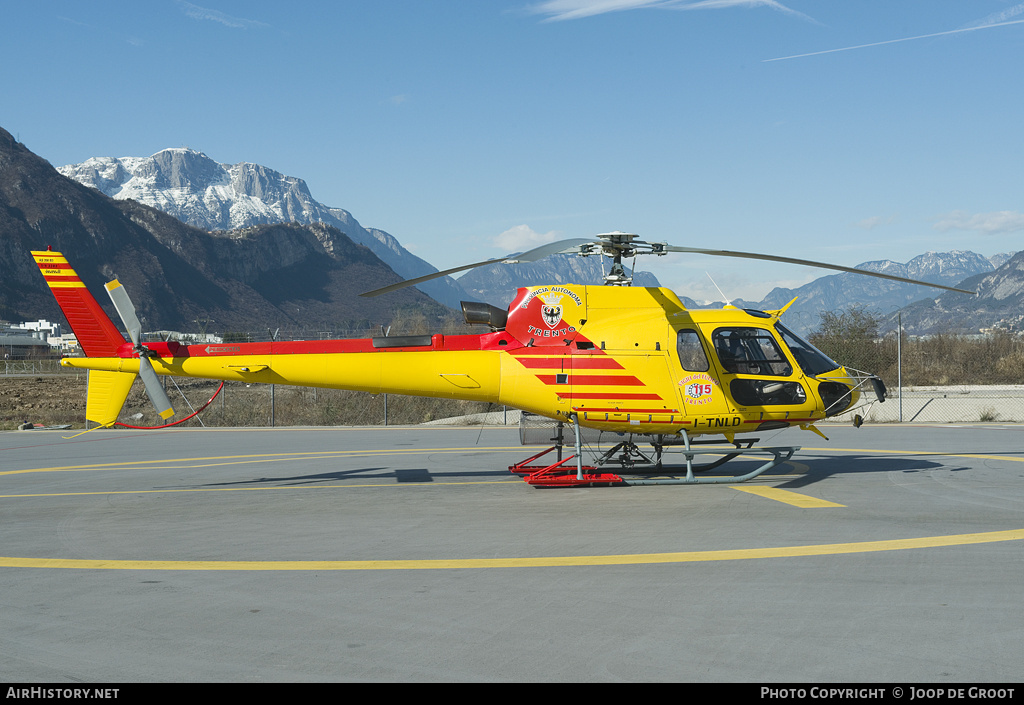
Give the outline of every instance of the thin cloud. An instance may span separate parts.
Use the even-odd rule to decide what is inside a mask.
[[[58,20],[100,33],[106,36],[119,36],[104,28],[64,16],[58,16]],[[143,40],[133,36],[129,37],[119,37],[119,39],[133,46],[138,47],[144,46]]]
[[[546,21],[557,21],[577,19],[613,12],[641,9],[654,9],[693,10],[766,7],[780,12],[812,21],[808,16],[785,6],[775,0],[547,0],[531,7],[531,11],[537,14],[547,15]]]
[[[815,56],[891,44],[950,35],[1024,23],[1024,19],[1016,20],[1008,19],[1024,12],[1024,2],[1004,11],[990,15],[976,22],[961,28],[941,32],[876,42],[853,46],[768,59],[762,60],[763,63]]]
[[[1003,234],[1024,231],[1024,213],[1013,211],[1002,211],[987,213],[982,213],[971,215],[964,211],[954,211],[942,217],[939,221],[935,223],[934,228],[941,231],[958,230],[977,232],[985,234]]]
[[[198,6],[183,0],[179,0],[179,4],[184,8],[186,15],[193,19],[217,22],[229,27],[245,29],[255,27],[268,27],[269,25],[265,23],[253,20],[231,16],[219,11]]]
[[[91,29],[97,29],[95,26],[81,21],[72,19],[65,16],[58,16],[59,20],[72,24]]]
[[[1005,10],[991,14],[982,19],[968,24],[966,27],[973,28],[982,28],[1003,23],[1018,15],[1024,13],[1024,3],[1021,3]]]
[[[671,9],[688,10],[715,9],[726,9],[734,7],[743,7],[750,8],[765,7],[795,17],[819,24],[817,21],[805,14],[785,6],[775,0],[700,0],[693,2],[678,3]]]
[[[508,229],[497,236],[493,240],[494,245],[508,253],[525,251],[557,240],[561,237],[561,233],[557,231],[551,231],[547,233],[538,233],[525,224]]]
[[[853,223],[856,227],[868,230],[871,230],[882,226],[891,224],[895,222],[897,217],[894,214],[889,216],[875,216]]]

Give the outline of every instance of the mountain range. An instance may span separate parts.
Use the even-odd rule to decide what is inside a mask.
[[[821,277],[796,289],[775,288],[760,302],[734,301],[740,307],[767,310],[779,309],[795,297],[796,301],[785,313],[786,324],[801,335],[818,327],[821,312],[843,310],[857,305],[886,316],[914,302],[925,299],[930,301],[944,292],[922,286],[848,273],[841,273]],[[856,265],[859,269],[955,287],[971,277],[995,271],[1012,257],[1012,253],[1004,253],[988,258],[973,252],[956,250],[949,252],[928,252],[903,263],[886,260],[871,261]],[[934,333],[939,321],[927,322],[923,319],[914,323],[914,333]]]
[[[117,276],[132,296],[145,329],[195,330],[200,320],[212,331],[264,331],[270,328],[363,329],[390,322],[400,310],[415,308],[430,319],[448,318],[451,311],[416,289],[403,289],[387,297],[359,298],[358,293],[401,279],[369,249],[355,243],[335,227],[325,224],[268,224],[217,232],[202,230],[134,200],[116,200],[64,176],[0,128],[0,317],[10,320],[61,319],[61,314],[29,252],[49,247],[65,253],[91,292],[102,292],[102,283]],[[108,301],[99,301],[117,321]]]
[[[410,253],[396,238],[383,230],[363,227],[348,211],[318,202],[312,196],[305,181],[254,163],[220,164],[201,152],[186,148],[170,148],[148,157],[94,157],[82,163],[57,167],[60,173],[117,200],[134,200],[160,210],[198,228],[212,231],[227,230],[273,223],[325,223],[335,227],[357,243],[367,246],[405,280],[439,271],[434,266]],[[462,300],[483,301],[504,307],[514,296],[517,287],[538,282],[602,284],[601,258],[577,258],[562,256],[528,264],[487,266],[473,270],[457,280],[446,277],[419,284],[418,289],[451,308],[458,309]],[[638,272],[634,283],[644,286],[660,285],[651,273]]]
[[[507,265],[501,264],[488,265],[471,270],[457,280],[470,300],[485,302],[505,309],[514,297],[518,288],[540,283],[549,284],[564,284],[568,283],[598,285],[603,283],[605,258],[601,256],[580,257],[575,255],[560,254],[550,256],[536,262]],[[656,277],[648,272],[638,271],[633,273],[625,266],[627,275],[633,274],[633,286],[661,286]]]
[[[439,271],[403,247],[398,240],[383,230],[364,228],[347,210],[326,206],[313,198],[304,180],[286,175],[264,166],[245,162],[232,165],[218,163],[201,152],[186,148],[164,149],[149,157],[94,157],[82,163],[58,167],[59,172],[116,200],[134,200],[162,211],[194,227],[210,231],[224,231],[266,224],[293,222],[303,224],[322,223],[335,227],[354,242],[367,247],[405,280]],[[422,283],[418,289],[455,310],[465,295],[450,277]]]
[[[369,321],[379,322],[402,306],[424,306],[436,317],[444,310],[423,297],[356,298],[359,291],[438,271],[383,230],[363,227],[348,211],[316,202],[304,181],[253,163],[222,164],[192,149],[166,149],[149,157],[97,158],[55,169],[0,129],[0,263],[11,274],[0,281],[0,318],[55,317],[55,307],[26,251],[50,243],[70,251],[87,283],[94,288],[116,270],[128,284],[133,277],[142,285],[140,311],[150,316],[146,327],[193,328],[195,320],[217,319],[218,326],[323,325],[344,320],[356,328]],[[902,309],[904,327],[917,334],[947,330],[970,332],[995,325],[1020,328],[1024,301],[1024,260],[1009,253],[987,258],[972,252],[925,253],[904,264],[883,260],[862,263],[858,268],[949,285],[976,282],[981,296],[970,297],[846,273],[824,276],[796,289],[776,288],[759,302],[733,301],[736,306],[766,310],[779,308],[797,296],[785,319],[789,326],[804,334],[818,326],[820,311],[862,306],[885,315]],[[479,266],[457,280],[445,277],[420,286],[436,300],[454,309],[461,300],[485,301],[504,308],[518,287],[539,282],[600,284],[604,258],[561,255],[530,264]],[[635,272],[635,285],[658,286],[651,273]],[[697,308],[698,303],[683,297],[686,306]],[[346,275],[338,271],[343,267],[357,267]]]
[[[977,290],[979,295],[973,296],[952,292],[945,292],[936,298],[917,301],[902,310],[902,325],[908,330],[927,333],[942,332],[974,332],[989,328],[996,328],[1019,333],[1024,331],[1024,250],[1013,256],[993,271],[972,276],[959,283],[961,288]]]

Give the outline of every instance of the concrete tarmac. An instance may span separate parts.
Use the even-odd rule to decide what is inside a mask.
[[[519,446],[517,430],[491,427],[96,431],[68,440],[56,431],[0,432],[0,672],[8,682],[34,683],[385,681],[623,681],[987,683],[1019,680],[1024,633],[1024,425],[822,427],[831,440],[793,430],[761,438],[766,445],[803,445],[792,460],[744,485],[537,489],[509,474],[506,467],[538,450]],[[754,461],[738,459],[721,469],[742,473]]]

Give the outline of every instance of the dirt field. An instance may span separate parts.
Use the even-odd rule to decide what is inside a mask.
[[[77,375],[69,374],[40,376],[24,376],[0,377],[0,429],[15,429],[25,422],[42,425],[72,424],[79,427],[84,426],[86,395],[86,374]]]
[[[239,382],[227,383],[218,396],[201,415],[202,425],[236,427],[265,426],[298,426],[371,425],[419,423],[450,417],[492,411],[501,407],[475,402],[363,393],[339,390],[260,385],[249,386]],[[0,377],[0,430],[18,429],[25,422],[44,426],[69,424],[74,428],[85,428],[86,374],[64,373],[60,374]],[[181,419],[208,401],[218,389],[218,381],[167,378],[166,390],[177,413],[171,420]],[[119,418],[121,423],[143,426],[159,426],[163,422],[156,416],[140,381],[136,380]],[[185,422],[185,426],[200,426],[199,418]]]

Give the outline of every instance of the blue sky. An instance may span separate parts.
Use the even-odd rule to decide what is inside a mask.
[[[146,156],[167,147],[190,146],[221,162],[253,161],[306,180],[315,199],[350,211],[364,226],[382,228],[441,269],[546,242],[619,229],[671,244],[762,252],[853,265],[872,259],[906,260],[927,250],[971,249],[986,255],[1020,249],[1024,227],[1021,69],[1024,65],[1024,3],[1013,0],[548,0],[343,0],[328,3],[201,0],[8,2],[4,3],[5,38],[0,47],[6,82],[0,101],[0,125],[57,167],[96,156]],[[763,263],[674,255],[642,263],[681,294],[718,299],[707,272],[730,297],[762,298],[774,285],[796,286],[827,272]]]

